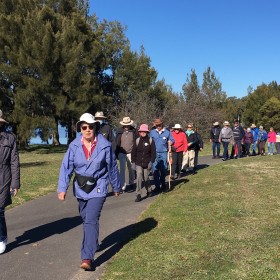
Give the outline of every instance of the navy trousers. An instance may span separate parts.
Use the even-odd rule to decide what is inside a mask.
[[[7,237],[7,230],[5,216],[5,208],[1,208],[0,206],[0,242],[5,241]]]
[[[86,259],[93,260],[96,251],[98,247],[99,227],[99,220],[102,208],[105,201],[107,197],[97,197],[87,200],[78,199],[79,205],[79,212],[81,217],[83,221],[83,239],[81,249],[81,258],[82,260]]]

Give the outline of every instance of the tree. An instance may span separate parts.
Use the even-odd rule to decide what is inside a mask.
[[[195,70],[193,69],[191,69],[191,74],[187,74],[186,82],[182,87],[184,96],[187,103],[192,103],[194,106],[198,104],[201,104],[202,100],[202,97],[200,88]]]
[[[275,97],[272,97],[266,101],[262,106],[260,109],[260,124],[262,124],[267,130],[271,127],[275,128],[274,129],[274,130],[279,131],[280,129],[280,101],[279,99]]]

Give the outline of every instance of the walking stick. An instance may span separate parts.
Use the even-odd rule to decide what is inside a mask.
[[[171,170],[172,160],[171,147],[169,146],[168,152],[168,156],[169,170],[169,181],[168,179],[169,187],[169,191],[171,188]]]

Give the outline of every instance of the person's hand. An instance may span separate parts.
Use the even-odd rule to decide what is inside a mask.
[[[114,192],[114,196],[117,197],[120,195],[120,192]]]
[[[19,189],[14,188],[10,188],[10,192],[11,192],[13,196],[16,196],[19,191]]]
[[[152,169],[152,163],[151,160],[148,164],[148,165],[147,169],[150,170]]]
[[[173,144],[171,140],[168,140],[168,146],[171,146]]]
[[[62,201],[64,201],[66,196],[66,192],[61,192],[59,193],[58,194],[58,199]]]
[[[210,142],[212,142],[212,139],[210,139]]]

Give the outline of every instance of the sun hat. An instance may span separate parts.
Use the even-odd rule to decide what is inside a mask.
[[[134,121],[129,118],[131,117],[124,117],[122,121],[119,123],[124,126],[133,125],[134,122],[132,122]]]
[[[253,122],[251,125],[251,128],[256,128],[256,126]]]
[[[155,120],[154,118],[153,124],[154,126],[162,124],[163,122],[160,118],[156,118]]]
[[[81,115],[80,119],[76,124],[76,130],[79,132],[82,130],[80,129],[81,123],[86,122],[84,123],[92,124],[96,123],[96,121],[93,115],[89,113],[85,113]]]
[[[263,126],[259,126],[259,129],[263,129]]]
[[[171,128],[176,129],[181,129],[182,131],[182,126],[179,124],[175,124],[174,127]]]
[[[149,129],[147,124],[141,124],[139,129],[137,130],[140,132],[149,132]]]
[[[215,122],[214,121],[213,126],[218,126],[219,124],[219,122]]]
[[[227,121],[224,121],[223,125],[229,125],[231,124]]]
[[[4,119],[2,118],[3,114],[1,109],[0,112],[0,123],[9,123]]]
[[[103,115],[105,114],[101,111],[98,112],[96,112],[94,118],[95,116],[95,119],[99,118],[102,119],[106,119],[107,117]]]

